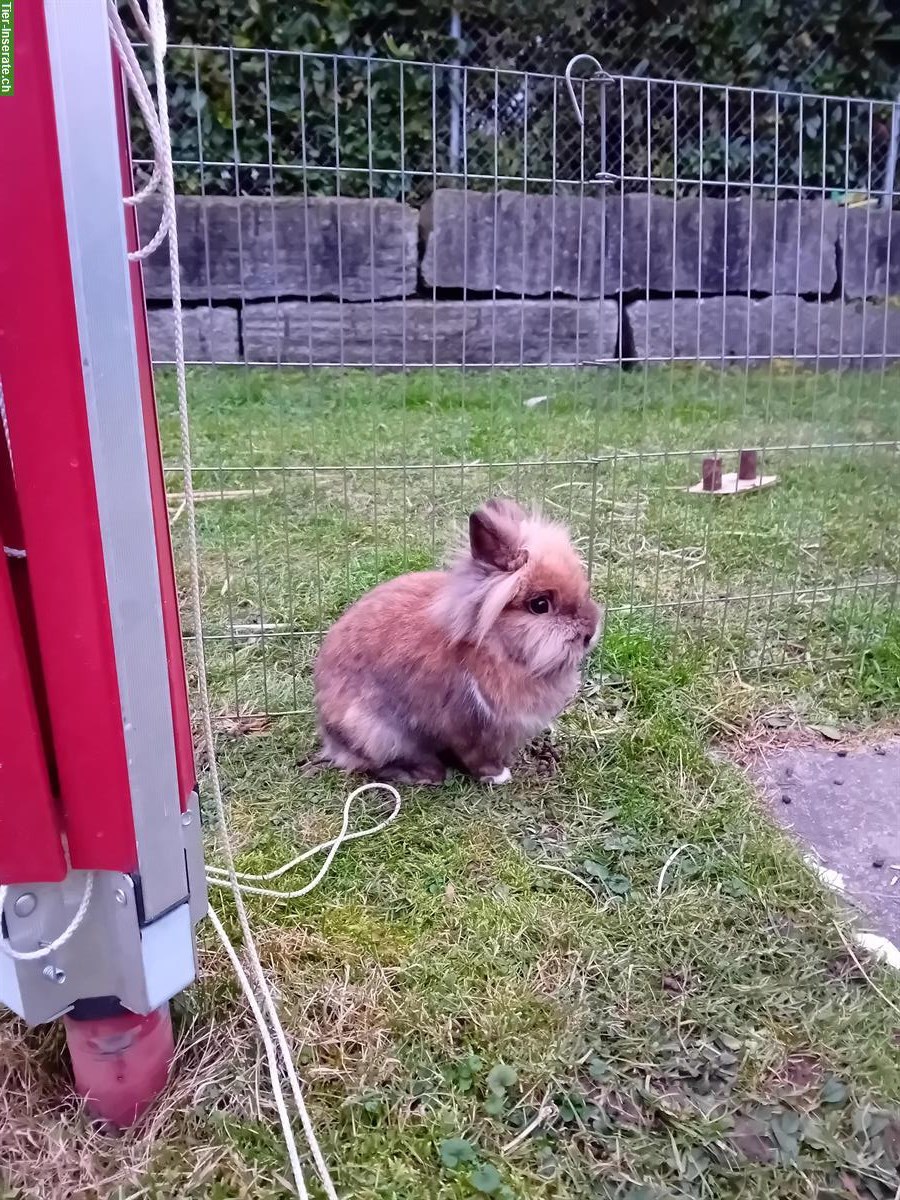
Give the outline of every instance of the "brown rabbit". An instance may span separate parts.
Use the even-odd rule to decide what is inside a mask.
[[[564,527],[527,514],[510,500],[492,499],[469,517],[469,543],[448,570],[408,574],[377,586],[345,612],[327,634],[315,663],[315,687],[322,762],[398,782],[441,783],[452,766],[482,780],[503,784],[511,777],[508,764],[513,753],[552,722],[577,691],[580,664],[600,634],[602,611],[590,596],[586,572]]]

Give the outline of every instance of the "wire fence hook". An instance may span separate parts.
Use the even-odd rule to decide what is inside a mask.
[[[584,129],[584,116],[576,97],[572,77],[573,68],[581,61],[585,61],[593,65],[595,71],[593,75],[582,77],[586,79],[598,80],[605,83],[613,81],[613,76],[605,71],[596,57],[588,53],[580,53],[572,58],[566,67],[565,78],[570,99],[573,106],[580,126]]]

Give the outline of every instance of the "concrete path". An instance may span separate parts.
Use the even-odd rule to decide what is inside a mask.
[[[779,749],[752,772],[761,784],[776,820],[795,836],[812,858],[841,878],[829,880],[867,915],[869,928],[900,947],[900,738],[875,746],[808,746]]]

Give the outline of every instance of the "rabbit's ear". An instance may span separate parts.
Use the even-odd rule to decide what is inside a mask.
[[[518,571],[528,560],[528,553],[521,544],[522,535],[521,524],[525,514],[513,502],[502,499],[491,499],[469,517],[469,543],[473,559],[502,572]]]

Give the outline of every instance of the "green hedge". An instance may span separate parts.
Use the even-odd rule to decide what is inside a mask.
[[[447,3],[371,0],[166,0],[172,42],[222,49],[174,49],[170,63],[173,125],[182,189],[215,193],[311,193],[421,197],[455,169],[458,181],[484,188],[500,175],[505,186],[564,187],[603,169],[630,177],[633,188],[645,177],[748,181],[779,183],[801,181],[807,190],[881,187],[889,135],[890,107],[900,73],[891,61],[892,14],[882,0],[682,0],[680,4],[655,2],[534,4],[534,0],[478,0],[460,3],[463,39],[451,40]],[[562,83],[536,75],[523,79],[502,72],[507,69],[560,74],[573,53],[589,50],[614,74],[727,83],[777,91],[781,97],[717,90],[644,82],[584,87],[588,126],[582,139]],[[463,155],[452,160],[450,129],[453,91],[468,113]],[[792,92],[872,97],[878,105],[800,101]],[[697,185],[659,183],[655,190],[695,191]],[[449,66],[457,60],[474,68],[463,73]]]

